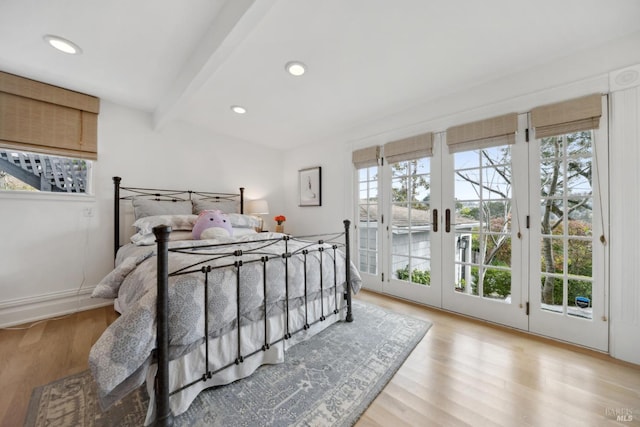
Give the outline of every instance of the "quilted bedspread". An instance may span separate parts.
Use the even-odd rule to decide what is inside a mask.
[[[157,290],[155,246],[138,247],[129,245],[119,252],[117,267],[96,288],[93,296],[117,296],[119,309],[122,315],[108,327],[92,348],[89,357],[89,364],[98,387],[98,397],[104,410],[143,383],[152,360],[152,352],[156,344],[156,308]],[[251,261],[268,254],[279,255],[285,252],[285,242],[281,240],[265,247],[264,239],[279,239],[283,235],[275,233],[262,233],[236,238],[233,244],[207,249],[205,254],[169,253],[169,273],[201,261],[200,266],[227,266],[222,268],[214,268],[209,274],[208,308],[208,336],[212,338],[237,328],[237,269],[231,264],[238,259],[244,261],[240,270],[240,325],[264,318],[263,263]],[[323,294],[334,293],[334,251],[326,243],[321,266],[319,252],[310,252],[307,256],[306,268],[301,254],[289,258],[287,271],[283,257],[272,257],[266,264],[267,285],[266,296],[268,316],[283,313],[285,296],[285,273],[289,277],[288,294],[290,307],[304,303],[304,278],[306,270],[308,299],[320,296],[321,269]],[[186,353],[204,341],[204,275],[201,271],[169,278],[169,300],[170,358],[176,358]],[[338,295],[342,294],[345,284],[346,263],[343,251],[336,251]],[[356,293],[360,288],[361,281],[359,273],[352,262],[350,267],[352,292]],[[309,243],[288,240],[288,252],[294,253]],[[194,246],[194,241],[169,242],[169,248]],[[239,249],[243,251],[243,256],[221,256]],[[201,245],[222,242],[205,240],[196,244]],[[248,253],[261,247],[257,254]]]

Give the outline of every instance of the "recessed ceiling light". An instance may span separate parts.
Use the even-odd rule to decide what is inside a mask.
[[[288,62],[285,66],[286,71],[290,74],[297,77],[298,76],[302,76],[306,71],[306,66],[302,62],[296,61],[290,61],[292,62]]]
[[[73,55],[82,53],[81,48],[74,43],[61,37],[53,35],[46,35],[42,38],[50,45],[56,49],[62,52]]]
[[[243,107],[238,105],[234,105],[230,107],[232,111],[238,114],[244,114],[247,112],[246,108]]]

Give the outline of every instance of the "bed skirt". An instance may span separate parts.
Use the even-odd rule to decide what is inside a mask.
[[[243,355],[258,351],[250,357],[246,357],[242,363],[233,365],[215,374],[205,381],[200,381],[170,396],[169,401],[171,411],[175,417],[186,411],[202,390],[212,387],[224,385],[249,376],[262,365],[283,363],[286,349],[315,335],[334,323],[345,319],[346,311],[341,309],[346,306],[342,297],[338,299],[338,314],[333,314],[336,302],[332,295],[324,298],[322,305],[320,299],[308,302],[308,319],[319,319],[322,315],[322,308],[325,314],[331,312],[324,321],[319,321],[304,330],[305,316],[305,306],[289,310],[289,331],[299,331],[286,340],[281,339],[286,333],[284,314],[269,317],[267,331],[269,342],[278,341],[263,351],[259,351],[264,340],[264,321],[241,326],[241,346]],[[203,372],[207,371],[205,364],[205,343],[179,358],[169,362],[169,384],[172,391],[201,378]],[[209,355],[210,371],[233,362],[237,356],[237,329],[209,340]],[[146,381],[148,393],[150,397],[145,425],[150,425],[155,419],[155,377],[158,365],[153,364],[148,371]]]

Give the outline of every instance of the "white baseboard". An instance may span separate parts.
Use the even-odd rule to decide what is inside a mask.
[[[0,328],[4,328],[69,314],[77,312],[110,305],[113,305],[113,300],[95,298],[91,298],[92,288],[88,288],[79,290],[71,290],[40,295],[33,297],[23,298],[0,302]]]
[[[612,357],[638,365],[640,365],[640,340],[638,337],[638,322],[628,321],[612,318],[612,330],[613,330],[610,348]]]

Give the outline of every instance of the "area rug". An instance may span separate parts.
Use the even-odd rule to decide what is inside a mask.
[[[225,386],[216,387],[202,392],[186,412],[175,418],[174,426],[352,426],[389,381],[430,327],[430,323],[416,318],[384,310],[378,306],[353,300],[354,323],[338,322],[309,340],[298,344],[287,351],[284,364],[262,366],[252,376]],[[27,414],[25,426],[143,426],[148,398],[142,387],[106,412],[101,412],[96,399],[96,390],[89,370],[34,389]]]

